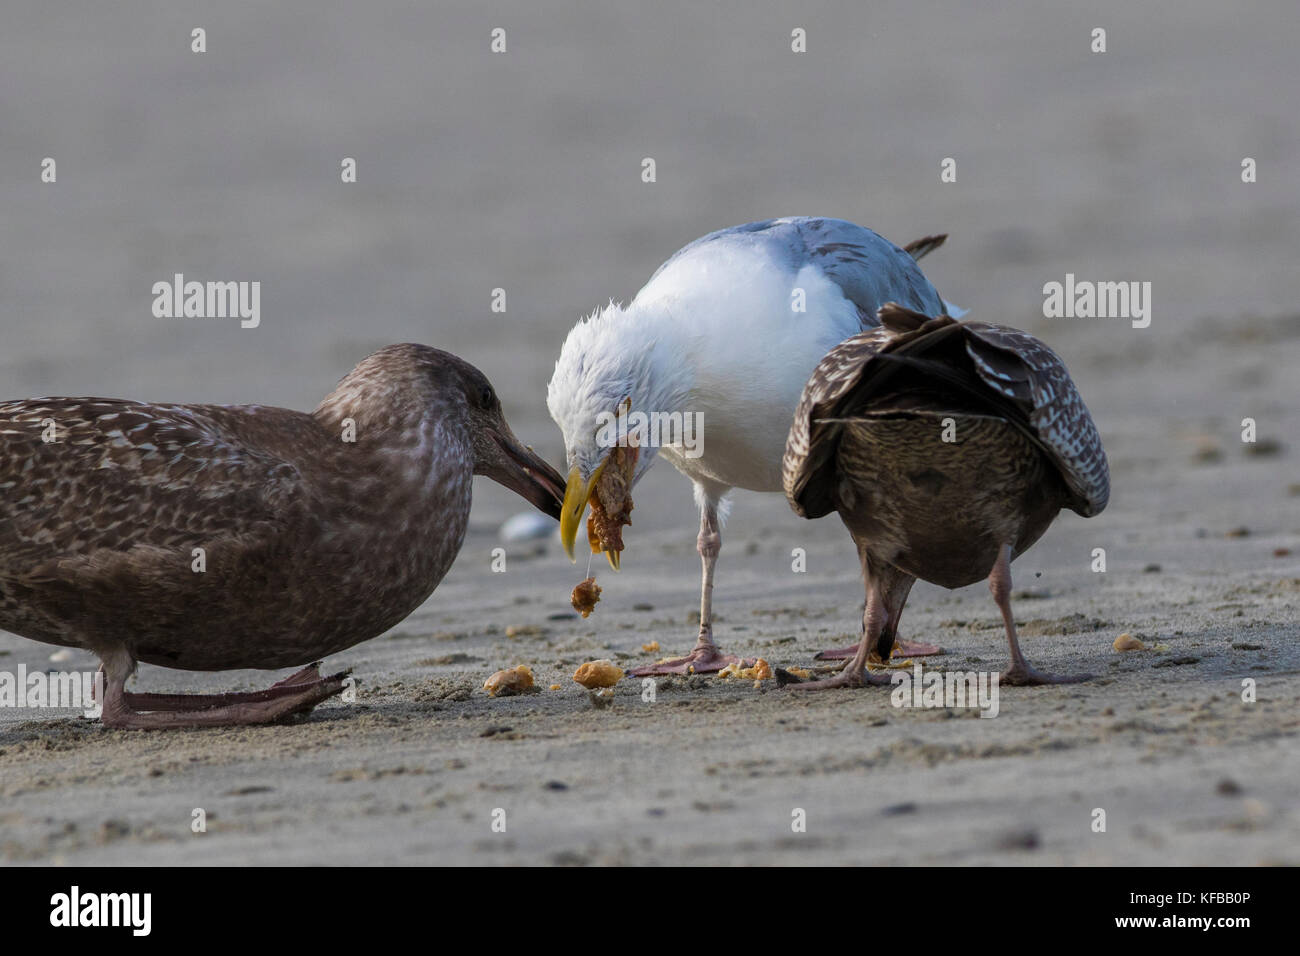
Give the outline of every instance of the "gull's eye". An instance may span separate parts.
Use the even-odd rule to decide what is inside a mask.
[[[494,391],[490,385],[484,385],[481,390],[479,398],[479,403],[482,408],[489,409],[493,407],[495,400],[495,395]]]

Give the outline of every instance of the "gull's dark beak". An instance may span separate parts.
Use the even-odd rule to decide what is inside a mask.
[[[553,468],[529,448],[523,447],[509,430],[494,433],[493,439],[499,453],[497,461],[482,469],[481,473],[524,498],[544,513],[559,520],[565,489],[565,479]]]

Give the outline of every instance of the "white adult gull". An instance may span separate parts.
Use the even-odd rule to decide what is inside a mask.
[[[697,548],[702,561],[700,627],[695,648],[684,657],[631,671],[634,675],[718,671],[738,659],[720,652],[712,640],[711,613],[713,581],[727,494],[733,488],[782,493],[782,457],[795,410],[810,374],[829,350],[847,338],[878,325],[877,311],[890,301],[925,314],[955,313],[917,267],[916,259],[940,245],[945,236],[926,237],[902,249],[868,229],[839,219],[792,217],[750,223],[711,233],[685,246],[661,266],[626,308],[612,303],[576,324],[565,340],[548,388],[548,409],[563,433],[569,472],[561,519],[562,542],[571,559],[582,514],[613,452],[600,426],[613,414],[631,411],[702,416],[704,437],[690,457],[681,443],[640,448],[628,477],[634,486],[659,454],[692,481],[701,517]],[[938,653],[938,647],[899,641],[899,655]],[[618,553],[608,551],[609,563],[618,568]]]

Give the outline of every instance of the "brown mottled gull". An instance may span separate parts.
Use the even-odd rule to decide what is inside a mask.
[[[49,398],[0,403],[0,628],[45,643],[84,648],[99,656],[107,679],[102,721],[110,727],[147,728],[267,723],[306,710],[343,689],[344,673],[322,678],[312,662],[383,633],[427,600],[451,565],[466,534],[473,474],[487,475],[557,518],[565,480],[513,436],[486,376],[454,355],[418,344],[386,346],[363,360],[311,414],[265,406],[167,405],[98,398]],[[215,695],[130,694],[123,685],[139,661],[186,670],[307,667],[266,691]]]
[[[917,578],[952,589],[986,578],[1004,619],[1012,663],[1001,679],[1012,684],[1062,683],[1086,679],[1087,675],[1060,677],[1036,672],[1022,656],[1009,602],[1011,560],[1034,544],[1064,506],[1086,517],[1100,513],[1109,498],[1108,466],[1097,430],[1063,363],[1043,342],[1020,330],[974,322],[960,323],[946,315],[931,318],[890,303],[879,311],[883,326],[850,338],[827,353],[808,382],[789,435],[783,465],[784,488],[795,512],[812,519],[837,511],[858,546],[866,590],[862,640],[853,659],[835,679],[795,685],[810,689],[889,682],[864,670],[870,656],[888,659],[908,592]]]

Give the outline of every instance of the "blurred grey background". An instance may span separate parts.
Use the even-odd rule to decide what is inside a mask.
[[[929,232],[952,233],[924,268],[946,296],[978,317],[1040,332],[1067,358],[1106,435],[1191,406],[1213,410],[1216,381],[1192,362],[1183,343],[1206,319],[1223,323],[1296,312],[1300,174],[1295,43],[1300,15],[1294,2],[1231,4],[1200,2],[1069,4],[678,2],[631,5],[516,2],[227,3],[10,3],[0,33],[0,198],[6,239],[0,257],[0,394],[71,394],[312,407],[362,355],[387,342],[416,340],[461,353],[495,380],[518,432],[554,460],[561,458],[560,436],[544,412],[544,389],[566,329],[608,298],[628,300],[665,257],[696,236],[727,225],[780,215],[811,214],[852,218],[901,244]],[[1154,324],[1138,332],[1121,320],[1043,320],[1041,286],[1065,276],[1153,282]],[[150,286],[179,272],[193,279],[262,281],[262,327],[243,331],[235,320],[155,319]],[[1117,397],[1089,385],[1095,366],[1146,359],[1137,390]],[[662,467],[646,483],[684,496],[684,483]],[[342,157],[358,159],[359,182],[340,183]],[[58,184],[41,184],[40,161],[57,159]],[[1090,53],[1092,27],[1107,29],[1107,53]],[[506,29],[508,53],[489,52],[492,28]],[[957,159],[957,183],[940,183],[942,158]],[[1257,159],[1258,183],[1241,183],[1240,161]],[[657,160],[658,182],[641,183],[641,158]],[[207,53],[191,53],[191,28],[207,30]],[[508,313],[490,311],[492,288],[507,290]],[[807,30],[807,53],[790,52],[793,28]],[[1266,349],[1243,374],[1271,374]]]

